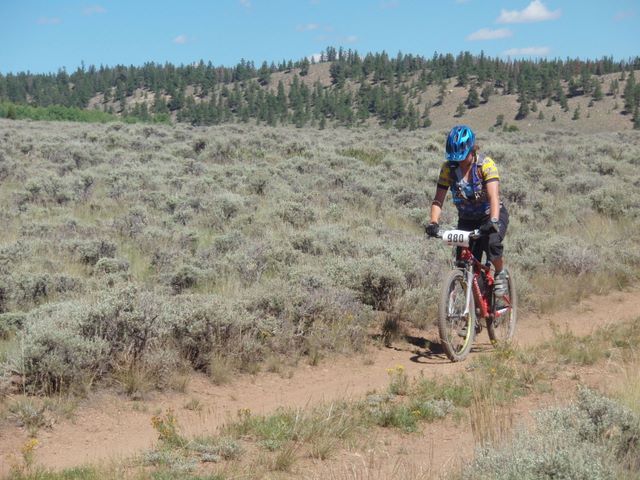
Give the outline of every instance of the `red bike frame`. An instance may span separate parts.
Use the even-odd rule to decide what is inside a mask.
[[[490,271],[490,266],[484,265],[476,258],[468,247],[462,247],[460,254],[459,259],[463,261],[472,263],[473,273],[472,289],[476,308],[479,308],[480,318],[488,318],[493,315],[490,311],[489,302],[481,290],[478,282],[478,278],[483,271],[485,274],[485,279],[486,283],[485,288],[493,287],[494,283],[494,279]],[[497,311],[495,315],[500,316],[500,315]]]

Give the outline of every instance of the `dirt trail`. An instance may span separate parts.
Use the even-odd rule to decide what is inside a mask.
[[[220,426],[240,409],[249,409],[255,413],[266,413],[281,407],[302,407],[324,401],[353,398],[358,399],[369,391],[385,389],[388,384],[387,369],[402,364],[410,377],[421,375],[429,377],[450,375],[465,369],[465,363],[451,364],[443,354],[426,349],[429,340],[437,341],[436,331],[413,330],[408,340],[390,348],[373,349],[363,356],[325,360],[318,366],[299,366],[285,375],[262,373],[256,376],[244,376],[227,386],[214,386],[206,377],[194,375],[190,382],[187,393],[158,394],[142,402],[136,402],[112,393],[95,394],[78,408],[73,421],[64,421],[38,433],[40,445],[36,451],[36,462],[43,466],[57,468],[121,459],[151,447],[157,438],[149,420],[154,413],[169,408],[174,410],[183,433],[188,436],[215,433]],[[564,311],[548,315],[528,315],[520,318],[516,335],[518,344],[525,346],[537,344],[552,336],[551,323],[580,335],[586,335],[607,324],[620,322],[640,317],[640,289],[636,287],[627,291],[592,297]],[[0,477],[8,472],[11,455],[19,455],[20,448],[28,438],[24,430],[6,422],[0,428]],[[491,350],[484,331],[479,337],[473,356]],[[196,399],[203,408],[196,412],[185,408],[186,403]],[[441,461],[448,460],[443,452],[430,452]]]

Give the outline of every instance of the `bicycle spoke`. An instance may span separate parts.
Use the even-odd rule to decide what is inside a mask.
[[[475,333],[475,322],[473,317],[474,309],[472,305],[467,306],[467,286],[463,272],[457,270],[452,272],[443,292],[439,321],[440,336],[446,353],[451,360],[456,361],[464,359],[469,352]]]

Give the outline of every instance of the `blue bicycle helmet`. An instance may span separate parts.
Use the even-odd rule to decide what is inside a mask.
[[[475,144],[475,135],[469,127],[465,125],[457,125],[452,128],[447,138],[446,145],[446,159],[450,162],[460,162],[465,159]]]

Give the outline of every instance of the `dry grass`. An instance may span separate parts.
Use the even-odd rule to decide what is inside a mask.
[[[491,355],[482,355],[471,367],[471,371],[458,376],[432,380],[407,378],[402,369],[397,367],[390,372],[389,393],[371,395],[361,402],[328,404],[293,410],[283,409],[269,415],[256,415],[244,410],[222,430],[219,436],[190,439],[183,436],[172,412],[156,415],[153,420],[160,437],[158,448],[146,455],[146,467],[130,462],[121,473],[125,478],[201,478],[204,472],[226,478],[287,478],[291,477],[345,479],[386,479],[433,478],[432,461],[417,461],[401,456],[390,457],[389,450],[370,440],[376,436],[384,437],[386,428],[393,428],[398,435],[416,435],[408,432],[423,431],[428,423],[450,414],[469,421],[460,422],[460,428],[470,428],[484,458],[495,458],[501,462],[522,454],[524,463],[541,457],[515,447],[512,453],[508,446],[515,437],[519,443],[529,441],[521,435],[515,436],[513,403],[518,398],[540,390],[553,377],[571,369],[573,364],[584,365],[584,355],[573,354],[566,346],[575,345],[576,350],[594,349],[592,356],[597,364],[620,373],[612,376],[621,380],[612,387],[621,405],[627,404],[637,412],[638,390],[637,321],[601,330],[588,337],[570,340],[559,331],[556,339],[541,347],[520,351],[504,348]],[[115,471],[103,471],[96,467],[87,467],[82,474],[89,478],[115,477]],[[573,449],[573,440],[555,437],[563,432],[556,428],[550,443]],[[53,473],[34,471],[13,478],[77,478],[73,477],[55,477]],[[581,400],[589,411],[599,411],[588,405],[602,406],[602,401],[591,393]],[[535,448],[543,448],[545,440],[543,430],[530,434]],[[615,421],[625,418],[620,407],[606,401]],[[460,465],[447,466],[447,476],[459,477]],[[589,458],[588,467],[597,466],[599,458]],[[476,474],[465,469],[465,478],[480,478]],[[616,441],[617,429],[604,436]],[[197,409],[198,402],[192,401],[184,408]],[[436,406],[441,409],[440,414],[427,414]],[[562,419],[574,413],[557,413]],[[578,425],[583,417],[576,417]]]
[[[510,405],[498,402],[495,395],[491,391],[491,386],[476,380],[473,384],[473,402],[469,410],[469,415],[470,425],[476,445],[482,448],[496,448],[508,441],[511,435],[514,424],[514,420]]]
[[[640,377],[638,373],[640,370],[640,360],[637,358],[628,363],[617,364],[618,368],[622,373],[622,380],[611,386],[612,394],[621,401],[620,402],[640,415]]]

